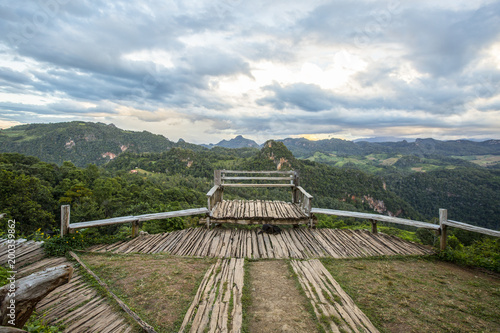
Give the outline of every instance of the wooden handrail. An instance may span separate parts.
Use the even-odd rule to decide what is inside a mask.
[[[189,216],[193,215],[208,214],[209,212],[207,208],[203,207],[201,208],[187,209],[185,210],[157,213],[132,216],[119,217],[106,219],[82,222],[74,223],[69,223],[65,225],[67,222],[66,217],[62,218],[61,221],[62,226],[61,231],[61,236],[65,235],[73,230],[92,227],[104,226],[108,225],[139,222],[151,220],[161,219],[165,219],[175,217]],[[69,205],[64,205],[65,209],[68,213],[69,218]]]
[[[350,217],[386,222],[412,226],[419,228],[423,228],[437,230],[441,229],[439,225],[425,222],[406,219],[377,214],[347,211],[327,209],[316,208],[312,208],[311,212],[317,214],[322,214],[339,216]]]
[[[500,231],[498,231],[490,229],[480,227],[448,219],[448,220],[443,221],[443,225],[444,224],[448,226],[458,228],[469,231],[484,234],[491,236],[500,237]]]

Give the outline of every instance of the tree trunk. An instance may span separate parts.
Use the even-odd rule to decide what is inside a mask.
[[[73,267],[70,265],[63,265],[50,268],[32,274],[16,281],[12,285],[10,282],[6,285],[0,288],[0,325],[21,328],[22,328],[33,312],[38,302],[55,289],[60,286],[69,282],[73,273]]]

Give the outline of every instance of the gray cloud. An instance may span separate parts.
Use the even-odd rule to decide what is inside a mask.
[[[108,119],[120,116],[120,107],[144,111],[137,118],[142,121],[164,121],[169,115],[156,110],[172,109],[192,122],[206,122],[222,135],[230,132],[292,135],[304,133],[335,133],[343,127],[351,130],[405,126],[435,128],[437,119],[446,127],[454,124],[451,117],[463,116],[475,108],[487,116],[497,111],[500,91],[500,68],[487,50],[500,41],[500,2],[457,5],[384,1],[276,2],[226,0],[193,2],[152,0],[147,2],[87,0],[54,0],[52,8],[41,1],[0,2],[0,47],[0,94],[10,95],[0,102],[0,120],[41,122],[63,116],[89,120],[100,117]],[[305,63],[312,63],[324,69],[335,63],[335,52],[344,51],[361,59],[367,65],[349,77],[349,88],[327,89],[318,82],[272,78],[263,85],[242,89],[239,95],[228,90],[237,89],[236,79],[241,77],[256,83],[255,71],[264,62],[295,71]],[[35,96],[49,100],[45,105],[32,104],[23,96]],[[401,74],[403,66],[417,74],[407,79]],[[459,126],[472,128],[475,124],[468,120]],[[97,106],[93,108],[80,107],[82,101]],[[157,54],[170,58],[163,63]],[[145,54],[143,58],[132,55]]]

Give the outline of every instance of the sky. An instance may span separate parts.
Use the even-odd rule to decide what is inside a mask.
[[[348,140],[371,137],[437,138],[442,140],[500,138],[500,1],[477,0],[427,1],[290,1],[197,0],[191,1],[147,0],[138,1],[90,0],[0,0],[0,129],[26,123],[48,123],[78,120],[116,124],[119,128],[157,133],[175,141],[181,138],[192,143],[213,143],[241,135],[261,143],[269,139],[304,137],[311,139],[343,138]]]

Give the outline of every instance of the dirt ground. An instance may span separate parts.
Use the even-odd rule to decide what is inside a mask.
[[[250,275],[252,305],[247,311],[249,318],[249,331],[262,333],[269,332],[317,332],[317,327],[310,314],[306,309],[307,299],[298,291],[295,280],[289,270],[286,262],[281,260],[275,260],[271,261],[248,262]]]

